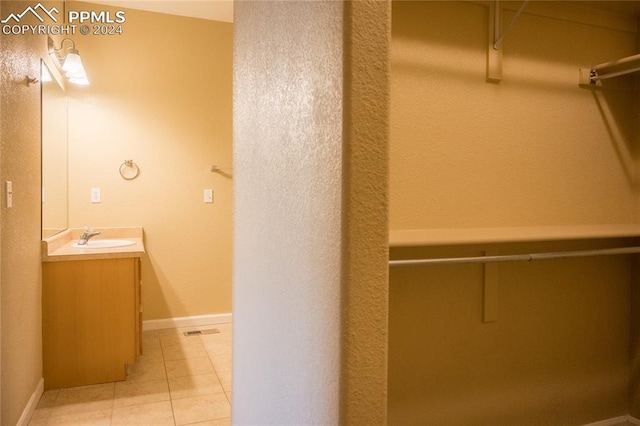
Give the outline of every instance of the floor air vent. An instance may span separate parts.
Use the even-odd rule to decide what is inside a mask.
[[[186,336],[196,336],[208,334],[213,334],[220,333],[220,331],[219,330],[214,328],[215,329],[196,330],[186,331],[182,333]]]

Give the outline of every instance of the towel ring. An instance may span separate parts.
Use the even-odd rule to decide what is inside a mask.
[[[120,175],[126,180],[132,180],[139,176],[140,170],[137,164],[132,160],[125,160],[121,165],[119,169]]]

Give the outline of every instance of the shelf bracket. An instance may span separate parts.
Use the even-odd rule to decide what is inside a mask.
[[[484,281],[483,286],[484,286],[483,309],[483,323],[496,322],[498,318],[499,278],[499,264],[484,264]],[[483,255],[487,255],[486,251]]]
[[[503,53],[502,49],[494,49],[494,45],[498,31],[499,25],[498,19],[500,6],[498,0],[489,5],[489,16],[487,52],[486,82],[499,83],[502,79],[502,65]]]
[[[502,80],[502,63],[503,55],[501,47],[506,36],[511,30],[530,0],[525,0],[513,18],[509,23],[504,31],[501,32],[501,15],[502,9],[499,0],[495,0],[490,6],[489,21],[489,45],[487,53],[487,76],[486,78],[488,82],[498,82]]]

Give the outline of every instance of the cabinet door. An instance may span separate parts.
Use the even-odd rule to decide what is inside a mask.
[[[43,348],[45,388],[49,389],[120,380],[126,379],[126,364],[135,362],[137,358],[138,316],[137,257],[123,259],[87,260],[68,262],[49,262],[43,264]]]

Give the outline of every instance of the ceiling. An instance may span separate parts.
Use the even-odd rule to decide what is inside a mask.
[[[227,22],[233,22],[233,0],[191,0],[169,1],[145,0],[87,0],[93,3],[107,5],[115,7],[120,7],[150,11],[175,15]]]

